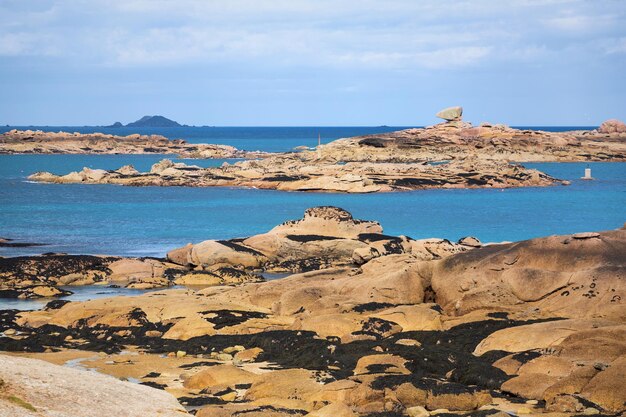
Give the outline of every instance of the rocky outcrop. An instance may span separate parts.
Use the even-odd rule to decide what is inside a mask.
[[[180,139],[171,140],[159,135],[144,135],[134,134],[126,136],[118,136],[100,133],[91,133],[87,134],[63,132],[50,132],[26,130],[22,131],[15,129],[0,135],[0,154],[147,154],[173,154],[185,158],[256,158],[265,157],[269,154],[262,152],[250,152],[237,149],[231,146],[208,144],[192,144]]]
[[[483,160],[510,162],[563,162],[586,161],[626,161],[626,133],[605,133],[601,130],[558,132],[514,129],[504,125],[484,123],[478,126],[463,121],[450,121],[427,127],[338,140],[322,146],[320,153],[326,157],[345,162],[391,162],[414,163],[429,161],[453,161],[468,158]]]
[[[509,412],[525,414],[549,411],[569,414],[618,413],[625,411],[621,384],[625,364],[626,229],[614,231],[557,236],[507,244],[483,245],[476,239],[463,239],[458,243],[434,239],[396,239],[398,249],[367,258],[361,247],[354,249],[351,262],[338,246],[321,252],[327,266],[274,281],[208,287],[198,291],[167,289],[138,296],[65,303],[34,312],[0,311],[0,345],[7,350],[24,352],[48,359],[68,352],[105,351],[105,355],[85,358],[84,365],[107,373],[139,379],[143,383],[170,391],[184,404],[201,407],[197,415],[208,416],[340,414],[365,416],[392,412],[401,415],[422,415],[444,408],[459,414]],[[234,269],[234,263],[269,262],[287,255],[297,258],[312,252],[302,247],[312,235],[323,241],[343,240],[347,249],[357,241],[373,250],[377,241],[393,242],[375,222],[358,220],[337,207],[310,208],[302,219],[285,223],[260,236],[264,252],[253,240],[213,241],[203,255],[207,264]],[[195,244],[170,253],[171,261],[193,264],[199,255],[192,255]],[[141,349],[141,356],[128,354]]]
[[[608,128],[595,131],[549,132],[513,129],[502,125],[483,124],[476,126],[456,119],[430,127],[338,140],[311,150],[276,155],[260,160],[250,160],[205,169],[164,160],[154,166],[150,172],[137,172],[126,166],[116,171],[85,170],[61,176],[43,172],[32,175],[31,180],[55,183],[100,183],[139,186],[230,186],[297,191],[364,193],[436,188],[501,188],[531,186],[546,186],[565,183],[538,171],[514,163],[530,161],[626,161],[626,133],[604,133]],[[445,112],[448,118],[460,118],[461,110]]]
[[[112,171],[85,169],[65,175],[39,172],[30,176],[30,180],[54,183],[99,183],[138,186],[229,186],[296,191],[364,193],[436,188],[502,188],[532,186],[546,186],[565,183],[536,170],[526,168],[515,163],[542,161],[626,161],[626,135],[617,121],[607,121],[599,130],[587,131],[553,132],[514,129],[503,125],[482,124],[477,127],[461,120],[462,108],[455,106],[437,114],[447,122],[427,127],[338,140],[298,152],[271,155],[245,152],[221,145],[193,145],[180,141],[170,141],[160,137],[133,136],[124,138],[103,136],[90,139],[87,135],[74,134],[12,131],[0,137],[0,149],[5,152],[132,153],[176,153],[185,157],[258,158],[205,169],[164,160],[154,166],[150,172],[139,172],[128,166]],[[57,143],[74,144],[84,139],[91,144],[61,146]],[[151,141],[150,146],[141,143]]]
[[[9,258],[0,258],[0,297],[7,298],[34,298],[64,296],[72,293],[56,286],[101,285],[110,284],[121,285],[131,288],[152,288],[172,285],[171,280],[186,273],[186,269],[178,265],[149,258],[126,258],[101,256],[48,254],[40,256],[29,256]]]
[[[598,132],[602,134],[626,134],[626,124],[619,120],[615,119],[611,119],[602,123],[598,129]]]
[[[239,162],[232,165],[226,164],[217,168],[202,168],[164,160],[154,165],[150,172],[130,173],[127,166],[113,171],[92,170],[88,168],[65,175],[57,175],[46,172],[38,172],[28,177],[31,181],[57,183],[112,184],[135,186],[192,186],[197,187],[230,186],[289,191],[361,193],[400,191],[437,188],[504,188],[530,186],[547,186],[566,183],[536,170],[502,162],[473,159],[465,159],[442,164],[371,163],[365,162],[339,164],[335,161],[321,160],[308,160],[301,154],[290,154],[259,160]]]
[[[0,415],[16,417],[74,417],[78,416],[109,417],[116,416],[139,417],[150,416],[177,417],[190,416],[172,395],[160,390],[137,384],[120,381],[115,378],[97,373],[78,370],[51,364],[44,361],[4,355],[0,355]]]
[[[191,266],[197,270],[214,271],[220,268],[233,268],[240,271],[260,269],[271,272],[303,272],[337,266],[350,266],[363,264],[377,257],[390,254],[412,253],[425,259],[440,257],[470,249],[471,245],[457,244],[441,239],[415,240],[402,236],[398,237],[385,235],[379,223],[370,221],[354,219],[350,213],[340,208],[325,206],[307,209],[302,219],[284,222],[266,233],[245,238],[225,241],[208,240],[194,245],[190,244],[170,251],[167,255],[168,260],[177,264]]]
[[[435,266],[432,275],[432,283],[439,304],[451,314],[464,315],[476,310],[489,308],[514,311],[530,307],[548,316],[557,317],[600,317],[620,321],[626,320],[626,312],[622,300],[626,299],[625,287],[626,275],[625,257],[626,249],[626,231],[622,229],[601,233],[583,233],[566,236],[554,236],[513,243],[487,246],[444,259]]]

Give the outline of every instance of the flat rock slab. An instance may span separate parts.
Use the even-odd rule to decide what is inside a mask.
[[[0,415],[16,417],[28,416],[73,417],[79,416],[102,417],[122,416],[131,417],[157,416],[162,417],[180,417],[189,415],[173,396],[166,392],[141,385],[121,381],[109,376],[94,372],[78,370],[52,364],[40,360],[0,355],[0,378],[3,382],[0,387]]]
[[[600,234],[596,232],[584,232],[580,233],[576,233],[571,236],[575,239],[582,239],[599,238],[600,236]]]

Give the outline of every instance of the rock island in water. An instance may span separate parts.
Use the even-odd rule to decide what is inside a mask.
[[[149,172],[139,172],[130,165],[110,171],[87,168],[61,176],[46,172],[37,172],[28,178],[34,181],[56,183],[116,184],[135,186],[192,186],[197,187],[226,186],[297,191],[364,193],[436,188],[502,188],[536,186],[547,186],[567,183],[536,170],[525,168],[522,162],[626,161],[626,126],[617,121],[606,121],[599,129],[590,131],[550,132],[514,129],[501,125],[482,124],[478,127],[461,120],[462,109],[448,109],[438,115],[450,120],[437,125],[382,134],[336,140],[328,144],[296,152],[268,155],[264,158],[224,164],[220,167],[206,168],[163,160],[153,166]],[[220,145],[197,145],[215,147]],[[215,150],[203,153],[208,155]]]

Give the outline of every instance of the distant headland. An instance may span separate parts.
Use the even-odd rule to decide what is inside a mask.
[[[184,126],[177,122],[167,118],[163,116],[158,115],[150,116],[147,115],[134,122],[129,123],[126,125],[124,125],[120,122],[115,122],[114,124],[104,127],[110,127],[112,128],[121,127],[180,127]]]

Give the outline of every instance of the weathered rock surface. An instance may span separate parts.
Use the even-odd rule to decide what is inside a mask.
[[[374,135],[342,139],[323,145],[319,152],[322,157],[347,163],[354,162],[389,162],[408,163],[452,161],[468,158],[482,160],[511,162],[554,161],[564,162],[583,161],[626,161],[626,133],[604,133],[596,130],[586,131],[554,132],[515,129],[502,125],[483,124],[476,126],[466,122],[451,121],[424,128],[416,128]]]
[[[565,236],[554,236],[513,243],[487,246],[444,259],[435,266],[432,277],[433,288],[437,295],[437,301],[448,313],[460,315],[466,314],[474,310],[487,308],[519,310],[519,306],[531,307],[550,317],[599,317],[621,321],[626,320],[626,311],[623,303],[626,298],[626,229],[600,233]]]
[[[443,119],[447,121],[460,121],[462,117],[463,108],[459,106],[451,107],[442,110],[437,113],[436,117]]]
[[[135,186],[192,186],[197,187],[230,186],[291,191],[361,193],[400,191],[435,188],[506,188],[528,186],[546,186],[564,183],[539,171],[501,161],[466,158],[435,165],[424,163],[376,162],[359,161],[340,164],[335,160],[316,159],[315,154],[298,153],[275,156],[262,160],[241,161],[231,165],[227,163],[218,168],[201,168],[180,163],[171,165],[168,169],[153,169],[149,172],[129,174],[122,169],[104,172],[88,168],[65,175],[57,175],[46,172],[38,172],[28,177],[33,181],[57,183],[113,184]],[[166,160],[158,164],[172,164]]]
[[[395,239],[400,249],[366,259],[361,252],[355,265],[338,247],[321,254],[328,266],[274,281],[210,287],[197,291],[169,289],[137,296],[68,303],[33,312],[0,311],[0,348],[45,358],[66,352],[103,351],[108,357],[87,358],[82,364],[119,376],[126,375],[175,394],[181,403],[203,407],[196,415],[209,416],[380,415],[425,415],[441,408],[463,415],[489,415],[500,410],[522,414],[550,411],[570,415],[583,412],[618,413],[625,411],[622,384],[626,351],[626,310],[625,306],[626,228],[613,231],[543,238],[508,244],[482,246],[477,240],[468,238],[457,244],[442,240]],[[283,253],[286,236],[338,237],[351,249],[353,240],[371,246],[383,234],[379,224],[355,219],[342,209],[323,207],[308,210],[303,219],[277,226],[259,241],[279,243],[252,249],[244,238],[221,245],[241,245],[268,262]],[[171,257],[193,266],[193,245],[176,251]],[[219,251],[217,258],[205,253],[207,265],[214,258],[227,265],[232,258]],[[309,253],[299,246],[288,251],[296,259]],[[232,259],[241,264],[242,260],[237,253]]]
[[[0,154],[22,154],[26,153],[45,154],[175,154],[185,158],[256,158],[268,156],[266,152],[253,152],[243,151],[227,145],[199,144],[192,144],[180,139],[171,140],[159,135],[144,135],[134,134],[126,136],[118,136],[100,133],[80,134],[82,133],[31,131],[33,130],[20,131],[15,129],[0,135]]]
[[[354,219],[350,213],[337,207],[324,206],[307,209],[302,219],[284,222],[266,233],[246,238],[223,241],[208,240],[194,245],[190,244],[170,251],[167,255],[169,261],[182,265],[188,265],[208,271],[214,271],[220,268],[233,268],[240,271],[262,269],[272,272],[302,272],[337,266],[350,266],[363,264],[377,257],[390,254],[413,253],[423,259],[432,259],[471,249],[471,245],[453,243],[443,239],[414,240],[403,236],[399,237],[384,235],[382,228],[378,222]]]
[[[142,385],[119,381],[112,377],[96,373],[72,369],[39,360],[0,355],[0,415],[10,417],[29,417],[33,416],[58,417],[74,417],[78,416],[109,417],[117,416],[138,417],[151,416],[174,417],[190,416],[171,394]]]
[[[615,133],[622,134],[626,133],[626,124],[619,120],[614,119],[610,119],[602,123],[598,129],[598,132],[602,134],[611,134]]]

